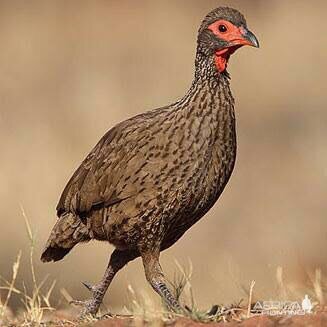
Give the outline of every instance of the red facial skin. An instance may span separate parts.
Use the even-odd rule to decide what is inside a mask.
[[[215,62],[218,72],[222,72],[226,70],[227,65],[230,55],[234,53],[237,49],[244,45],[251,45],[251,42],[244,38],[245,31],[243,27],[238,27],[234,25],[228,21],[224,20],[220,20],[215,22],[207,27],[219,38],[224,40],[230,44],[229,46],[216,52],[215,57]],[[226,32],[219,32],[219,25],[223,25],[227,28]]]

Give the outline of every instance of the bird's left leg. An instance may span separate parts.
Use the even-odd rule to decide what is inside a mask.
[[[72,304],[81,305],[85,306],[81,314],[83,316],[91,314],[95,316],[99,309],[104,297],[106,292],[116,273],[128,263],[128,262],[133,260],[139,256],[139,252],[130,250],[121,251],[116,249],[112,254],[109,261],[107,268],[103,277],[99,283],[93,286],[88,283],[83,283],[86,288],[92,293],[92,298],[86,301],[72,301]]]
[[[160,250],[156,250],[150,249],[152,250],[143,251],[141,252],[145,273],[147,280],[151,285],[154,290],[158,293],[168,306],[172,310],[177,313],[183,313],[184,311],[177,300],[173,295],[167,286],[167,282],[166,280],[159,262],[159,258]]]

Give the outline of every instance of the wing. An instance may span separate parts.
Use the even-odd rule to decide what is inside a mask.
[[[133,174],[141,169],[146,160],[142,151],[138,151],[143,145],[147,143],[148,135],[147,128],[151,120],[151,115],[148,117],[141,115],[119,124],[107,132],[82,163],[72,176],[65,188],[62,194],[57,207],[57,213],[59,217],[66,212],[72,212],[83,216],[93,209],[112,205],[133,196],[137,191],[130,181]]]

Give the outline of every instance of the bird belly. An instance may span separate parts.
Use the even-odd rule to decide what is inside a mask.
[[[189,186],[183,190],[180,191],[185,193],[180,195],[181,202],[179,206],[180,209],[170,219],[169,227],[166,232],[162,244],[162,249],[166,249],[175,243],[190,228],[204,216],[213,206],[219,198],[230,178],[234,167],[236,154],[236,143],[233,141],[233,146],[227,151],[223,151],[224,156],[221,156],[221,151],[215,151],[209,165],[200,178],[195,175],[194,178],[193,188]]]

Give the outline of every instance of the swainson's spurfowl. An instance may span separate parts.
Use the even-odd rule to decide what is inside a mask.
[[[226,7],[220,7],[209,13],[203,21],[198,33],[194,80],[186,95],[173,104],[141,114],[120,123],[107,132],[82,163],[73,175],[64,190],[57,207],[57,214],[59,218],[54,226],[41,258],[44,262],[61,260],[76,244],[93,240],[108,241],[115,247],[102,280],[95,286],[84,283],[92,293],[92,298],[85,302],[84,314],[96,314],[107,290],[116,273],[130,261],[138,257],[142,257],[146,278],[153,288],[165,301],[171,309],[178,312],[183,310],[169,289],[159,262],[160,252],[170,247],[215,204],[227,183],[233,170],[236,156],[236,141],[234,103],[229,84],[229,76],[226,70],[227,64],[231,54],[244,45],[259,47],[257,39],[248,29],[244,16],[236,10]]]

